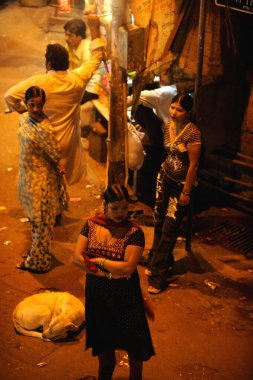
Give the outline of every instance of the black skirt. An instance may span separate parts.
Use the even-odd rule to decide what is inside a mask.
[[[123,349],[134,354],[135,360],[144,361],[149,359],[154,353],[150,332],[144,309],[141,292],[138,272],[136,271],[132,274],[130,279],[113,279],[101,278],[93,275],[87,274],[86,279],[86,289],[85,293],[86,297],[85,301],[86,305],[85,311],[86,315],[86,348],[92,348],[92,354],[95,356],[103,352],[118,349]]]

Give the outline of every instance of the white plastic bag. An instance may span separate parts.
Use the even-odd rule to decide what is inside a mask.
[[[144,162],[145,155],[145,151],[144,151],[141,139],[141,137],[143,133],[136,130],[135,126],[130,123],[128,123],[128,165],[129,169],[134,170],[132,171],[138,170],[141,168]]]

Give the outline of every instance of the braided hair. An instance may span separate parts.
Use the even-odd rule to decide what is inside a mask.
[[[112,184],[111,186],[107,187],[103,194],[103,198],[105,203],[106,204],[118,201],[125,200],[128,202],[129,202],[129,195],[127,190],[125,186],[124,185],[116,184]]]
[[[25,102],[27,102],[32,98],[37,97],[41,97],[43,104],[45,103],[46,99],[45,91],[41,88],[37,86],[32,86],[26,90],[25,95]]]

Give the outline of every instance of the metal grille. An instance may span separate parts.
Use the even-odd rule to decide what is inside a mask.
[[[235,221],[225,220],[215,225],[204,233],[199,234],[200,237],[208,238],[208,240],[221,244],[227,248],[231,249],[231,248],[244,254],[253,254],[253,228],[244,225]]]

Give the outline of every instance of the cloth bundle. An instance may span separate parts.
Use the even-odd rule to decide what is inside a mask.
[[[135,171],[135,170],[139,170],[142,166],[144,162],[145,155],[145,151],[144,151],[141,138],[143,137],[144,133],[140,132],[136,130],[135,126],[130,123],[128,123],[128,168]]]

